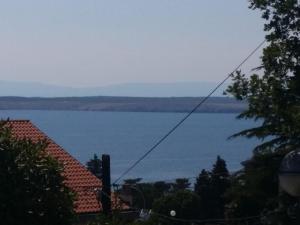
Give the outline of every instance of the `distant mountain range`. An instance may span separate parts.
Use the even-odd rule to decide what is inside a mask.
[[[27,97],[0,97],[0,110],[57,110],[96,111],[120,111],[143,112],[189,112],[198,104],[203,100],[203,97],[166,97],[162,98],[154,97],[108,97],[103,96],[99,97],[59,97],[55,98]],[[238,113],[247,108],[247,106],[244,102],[240,102],[228,97],[211,97],[195,112],[218,113]]]
[[[187,82],[165,83],[133,83],[114,85],[95,87],[78,88],[43,84],[41,83],[25,82],[0,81],[0,96],[11,96],[34,97],[69,97],[92,96],[119,96],[142,97],[193,97],[206,96],[217,84],[213,82]],[[213,96],[222,96],[223,91],[226,89],[226,85],[225,85],[217,91]]]

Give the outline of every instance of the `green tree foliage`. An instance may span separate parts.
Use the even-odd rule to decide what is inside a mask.
[[[98,157],[95,153],[93,157],[93,158],[86,163],[87,169],[97,177],[100,179],[102,178],[102,160],[98,158]]]
[[[264,29],[267,33],[266,38],[268,42],[268,46],[263,49],[262,63],[257,69],[256,73],[247,78],[246,75],[239,72],[233,75],[233,84],[229,86],[227,92],[239,100],[244,100],[248,102],[248,109],[238,116],[239,118],[248,119],[254,119],[262,122],[261,126],[245,130],[235,135],[242,135],[248,137],[256,137],[263,140],[268,137],[267,141],[257,147],[256,151],[263,151],[268,148],[275,150],[283,148],[289,148],[293,149],[300,146],[300,39],[300,6],[297,0],[250,0],[250,8],[257,9],[262,11],[262,18],[266,20]]]
[[[215,218],[214,215],[214,202],[210,201],[214,198],[214,192],[212,188],[211,175],[211,173],[205,170],[202,170],[197,179],[194,187],[194,191],[200,198],[200,218],[202,219],[206,219]]]
[[[153,204],[154,200],[160,198],[166,194],[170,192],[172,184],[164,182],[165,181],[160,181],[152,183],[141,183],[139,182],[143,179],[140,178],[136,178],[138,179],[132,179],[124,180],[124,185],[123,185],[121,190],[119,190],[120,193],[124,193],[128,195],[131,195],[133,199],[132,202],[132,207],[139,209],[145,208],[147,209],[151,209]]]
[[[289,225],[294,224],[294,215],[290,212],[296,212],[299,208],[298,199],[293,198],[287,194],[278,190],[279,183],[278,182],[278,171],[280,163],[286,152],[271,152],[263,154],[256,154],[249,160],[243,162],[244,169],[233,175],[231,188],[227,191],[226,196],[231,202],[226,205],[226,218],[234,218],[259,216],[254,220],[259,224]],[[231,225],[240,225],[244,224],[244,221],[227,223]]]
[[[157,192],[162,194],[160,195],[163,195],[169,192],[172,185],[171,183],[168,183],[164,181],[158,181],[154,183],[154,187],[157,191]]]
[[[225,198],[225,193],[230,186],[229,173],[227,169],[226,163],[219,155],[216,161],[211,172],[205,171],[207,170],[202,170],[197,179],[195,184],[194,191],[198,194],[200,198],[201,218],[203,219],[220,218],[224,218],[224,208],[226,203]]]
[[[136,185],[138,183],[143,179],[141,178],[135,178],[133,179],[126,179],[124,180],[124,184],[132,185]]]
[[[209,192],[211,185],[211,176],[210,172],[209,172],[204,169],[203,169],[199,175],[196,181],[194,188],[195,193],[198,193],[196,194],[201,195],[203,193],[209,193]],[[204,195],[202,199],[204,199],[205,195]]]
[[[200,208],[199,204],[200,200],[199,196],[193,192],[188,190],[180,190],[178,192],[166,195],[156,200],[153,204],[153,220],[157,222],[153,224],[178,224],[182,225],[191,223],[178,222],[169,218],[167,219],[159,215],[163,215],[169,217],[170,217],[170,211],[173,210],[176,212],[176,216],[174,218],[186,219],[188,220],[195,219],[199,218]],[[158,212],[158,215],[154,214]]]
[[[173,185],[172,183],[173,191],[177,192],[176,191],[188,189],[189,188],[191,183],[190,183],[188,178],[178,178],[176,179],[174,184]]]
[[[227,196],[230,202],[227,206],[226,213],[226,217],[229,218],[259,216],[263,211],[266,207],[269,207],[274,204],[274,198],[277,198],[278,192],[278,165],[282,157],[279,153],[274,153],[270,152],[270,154],[258,154],[254,155],[251,159],[243,163],[244,169],[234,175],[231,187],[227,193]],[[243,224],[238,222],[230,223],[231,224]]]
[[[213,214],[215,218],[223,218],[224,216],[224,207],[226,202],[224,197],[225,193],[229,187],[230,186],[229,175],[225,160],[224,160],[219,156],[217,156],[217,158],[216,162],[213,166],[211,177],[212,190],[214,195],[211,201],[214,203]]]
[[[300,29],[300,5],[298,0],[249,0],[251,9],[260,10],[265,21],[264,29],[267,33],[266,37],[267,45],[263,50],[262,63],[249,78],[240,71],[233,75],[233,84],[229,86],[227,92],[239,100],[245,100],[248,104],[248,109],[239,115],[239,119],[254,119],[260,122],[259,126],[242,131],[233,136],[255,137],[264,141],[255,148],[252,158],[243,164],[243,170],[234,177],[232,187],[228,193],[228,198],[231,202],[227,206],[226,214],[227,218],[246,216],[261,216],[256,223],[261,224],[277,224],[286,225],[295,223],[290,212],[298,210],[294,199],[284,193],[278,192],[278,171],[281,160],[286,153],[300,147]],[[229,224],[245,224],[243,223],[235,222]]]
[[[61,164],[47,154],[44,150],[47,145],[45,141],[34,143],[30,140],[26,139],[17,139],[13,137],[9,128],[1,123],[0,130],[0,212],[1,224],[10,225],[22,224],[39,225],[67,225],[72,223],[74,217],[73,204],[74,195],[69,188],[65,186],[64,182],[65,178],[62,176],[63,168]]]

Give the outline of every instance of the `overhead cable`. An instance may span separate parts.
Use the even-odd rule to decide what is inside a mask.
[[[120,180],[134,168],[144,159],[153,151],[165,140],[181,125],[204,103],[225,83],[237,70],[239,70],[242,65],[259,49],[263,46],[266,41],[267,40],[264,40],[252,51],[250,53],[242,62],[235,67],[233,71],[228,74],[215,88],[211,90],[209,94],[205,97],[188,113],[173,127],[164,135],[147,151],[137,160],[127,169],[113,182],[113,184],[117,184]]]

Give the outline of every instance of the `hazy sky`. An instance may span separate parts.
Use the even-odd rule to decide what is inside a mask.
[[[259,13],[248,9],[248,2],[244,0],[108,0],[34,0],[0,1],[0,80],[21,81],[31,81],[70,86],[99,86],[112,84],[138,82],[216,81],[220,81],[229,72],[254,48],[263,40],[263,22]],[[243,68],[249,73],[250,68],[259,65],[259,53]]]

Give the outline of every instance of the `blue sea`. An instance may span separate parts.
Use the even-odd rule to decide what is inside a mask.
[[[21,119],[29,119],[52,139],[82,163],[84,164],[95,154],[111,154],[111,164],[112,182],[149,149],[186,114],[180,113],[155,113],[133,112],[108,112],[74,111],[39,111],[35,110],[15,111],[0,111],[0,118]],[[235,171],[241,168],[241,162],[250,157],[253,147],[259,143],[256,139],[237,138],[233,139],[227,139],[233,134],[241,130],[257,125],[253,121],[235,120],[236,114],[207,113],[197,113],[192,116],[155,150],[127,175],[123,178],[141,178],[145,181],[170,180],[183,177],[196,177],[202,169],[210,169],[215,161],[218,154],[225,159],[229,170]]]

